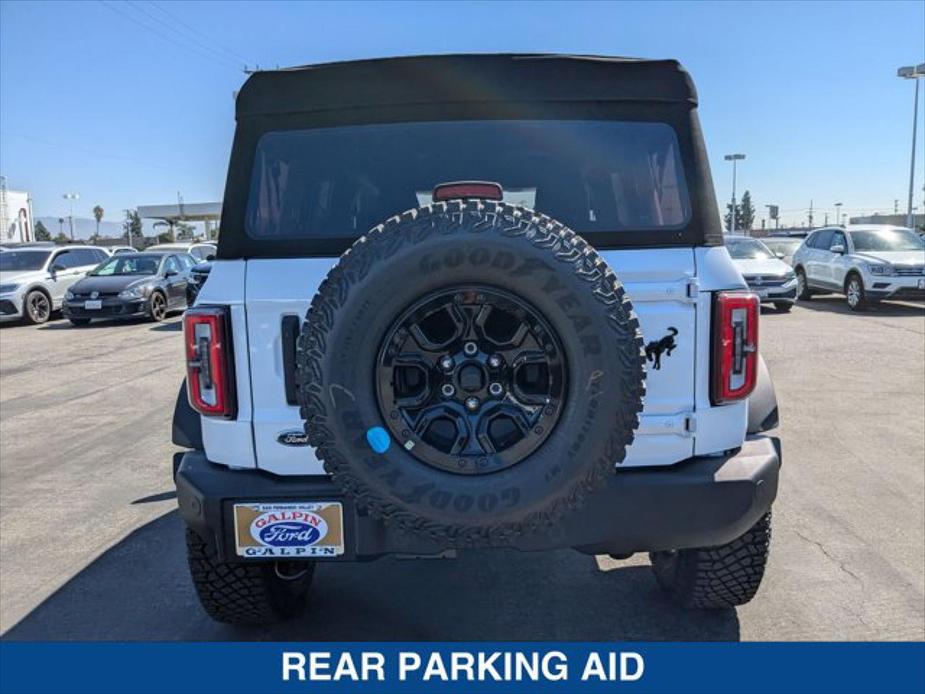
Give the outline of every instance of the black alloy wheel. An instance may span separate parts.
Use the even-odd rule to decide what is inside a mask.
[[[418,460],[441,470],[462,474],[484,474],[506,469],[526,458],[544,442],[554,428],[562,411],[567,384],[565,357],[559,337],[531,305],[511,293],[479,284],[430,292],[403,313],[386,333],[376,365],[377,398],[382,415],[395,440]]]

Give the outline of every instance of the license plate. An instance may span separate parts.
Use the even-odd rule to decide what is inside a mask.
[[[920,289],[925,289],[925,278],[920,278],[922,279],[918,279],[917,285],[919,290]]]
[[[344,554],[343,508],[340,502],[289,502],[285,503],[241,503],[233,505],[236,549],[237,556],[249,558],[279,557],[300,558],[334,557]]]
[[[102,300],[86,300],[83,307],[87,310],[100,310],[102,307]]]
[[[754,293],[760,298],[766,298],[768,295],[768,290],[766,289],[753,289]]]

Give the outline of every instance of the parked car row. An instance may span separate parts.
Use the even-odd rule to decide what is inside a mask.
[[[21,321],[34,324],[46,322],[54,311],[60,310],[75,325],[85,325],[95,318],[145,316],[153,320],[161,320],[172,310],[184,309],[188,306],[187,287],[193,269],[201,259],[214,257],[215,245],[201,244],[161,244],[140,252],[128,247],[107,248],[80,245],[26,244],[4,248],[0,254],[0,321]],[[197,278],[197,290],[203,280],[201,273]]]
[[[817,294],[843,294],[851,311],[862,311],[871,304],[886,299],[925,300],[925,239],[917,232],[907,228],[884,225],[849,225],[815,229],[803,239],[783,236],[758,239],[741,236],[727,236],[726,241],[730,254],[751,288],[761,297],[762,302],[772,303],[780,310],[789,310],[795,300],[807,301]]]

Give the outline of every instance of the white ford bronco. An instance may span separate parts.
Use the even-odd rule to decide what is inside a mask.
[[[470,548],[573,549],[621,558],[649,551],[656,581],[683,606],[709,608],[742,605],[754,596],[765,571],[781,456],[778,439],[761,434],[778,424],[775,393],[758,350],[759,307],[725,248],[691,80],[676,61],[541,55],[452,55],[348,62],[255,73],[236,97],[237,127],[229,166],[217,259],[183,327],[188,372],[174,416],[174,471],[193,581],[207,614],[226,623],[264,623],[297,615],[306,604],[314,569],[323,562],[364,560],[386,555],[442,556]]]

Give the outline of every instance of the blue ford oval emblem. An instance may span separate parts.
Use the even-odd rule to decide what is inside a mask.
[[[303,431],[289,431],[280,434],[277,439],[278,443],[288,446],[305,446],[309,444],[309,439],[307,434]]]
[[[278,547],[286,547],[307,546],[313,544],[319,539],[321,534],[318,528],[308,523],[288,521],[270,524],[259,530],[259,540],[268,545]]]

